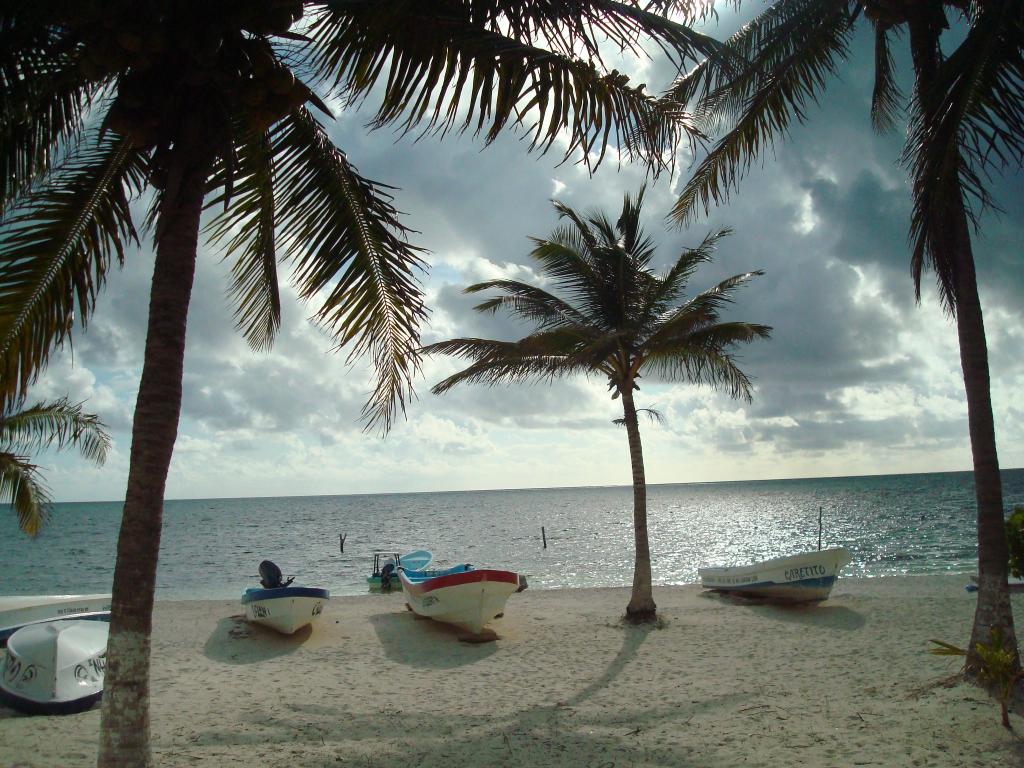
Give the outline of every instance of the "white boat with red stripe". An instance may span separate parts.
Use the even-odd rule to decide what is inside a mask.
[[[520,588],[520,578],[516,572],[491,569],[477,569],[467,564],[440,571],[414,571],[399,567],[399,575],[409,608],[417,614],[459,627],[475,635],[481,634],[488,623],[503,612],[508,598]]]

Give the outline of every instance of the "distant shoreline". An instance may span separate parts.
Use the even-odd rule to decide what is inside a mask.
[[[630,484],[611,484],[605,485],[561,486],[506,488],[363,492],[339,493],[335,494],[207,497],[187,497],[167,498],[164,502],[191,502],[208,501],[212,502],[248,499],[261,501],[279,499],[306,499],[358,498],[382,496],[394,496],[520,492],[575,491],[593,489],[632,489]],[[804,476],[785,478],[761,478],[737,480],[720,480],[655,483],[647,483],[648,488],[667,488],[683,486],[704,486],[751,483],[796,483],[806,481],[830,481],[880,478],[923,477],[938,475],[972,475],[974,470],[945,470],[938,471],[907,473],[884,473],[853,475]],[[122,504],[124,499],[81,501],[57,501],[53,503],[64,505],[83,504]],[[1024,467],[1000,468],[1001,473],[1024,471]]]

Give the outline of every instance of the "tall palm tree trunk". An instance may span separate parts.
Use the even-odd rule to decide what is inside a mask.
[[[117,549],[98,765],[102,768],[146,768],[152,764],[150,745],[149,696],[150,639],[157,563],[160,544],[164,491],[180,415],[187,316],[194,275],[199,225],[208,164],[196,153],[182,146],[169,161],[169,178],[181,179],[176,194],[172,191],[162,203],[158,223],[160,232],[153,275],[144,363],[135,410],[127,491]]]
[[[637,414],[632,393],[632,381],[622,389],[622,400],[630,453],[633,485],[634,509],[635,562],[633,587],[631,598],[626,610],[626,616],[629,621],[636,623],[653,621],[656,617],[656,606],[653,598],[651,561],[648,534],[645,472]]]
[[[966,210],[960,197],[947,210],[940,213],[942,220],[932,222],[939,259],[952,265],[955,295],[953,299],[968,412],[977,512],[979,579],[976,609],[966,665],[970,673],[981,666],[976,644],[990,641],[992,629],[1000,630],[1004,643],[1014,652],[1016,668],[1020,664],[1008,586],[1008,556],[1001,485],[991,399],[987,344]],[[909,23],[911,50],[919,100],[927,100],[940,61],[939,42],[945,18],[940,8],[923,7]],[[957,155],[950,167],[959,168],[962,159]]]
[[[1019,668],[1020,662],[1008,585],[1008,546],[1006,538],[1002,492],[990,391],[990,380],[986,338],[966,217],[961,210],[957,223],[956,273],[957,297],[957,328],[968,409],[969,430],[971,439],[977,512],[979,575],[976,609],[967,659],[968,670],[976,670],[981,662],[976,650],[979,642],[990,642],[992,629],[999,629],[1004,644],[1015,653],[1015,667]]]

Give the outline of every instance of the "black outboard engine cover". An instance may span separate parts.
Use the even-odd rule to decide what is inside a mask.
[[[287,582],[283,582],[283,576],[279,567],[273,561],[265,560],[259,564],[259,573],[261,578],[260,585],[266,589],[273,589],[285,587],[289,585],[294,581],[294,577],[289,578]]]
[[[392,575],[395,570],[395,565],[391,562],[387,562],[381,569],[380,577],[381,583],[381,589],[384,591],[390,591],[392,587]]]

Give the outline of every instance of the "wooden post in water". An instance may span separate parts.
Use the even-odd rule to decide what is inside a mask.
[[[546,549],[547,547],[546,538],[546,534],[544,526],[542,526],[542,532],[543,548]]]
[[[347,534],[339,534],[339,542],[340,552],[343,553],[344,551],[344,547],[345,541],[347,537]]]
[[[818,546],[818,550],[820,551],[822,547],[822,518],[823,510],[822,506],[819,506],[819,515]]]

